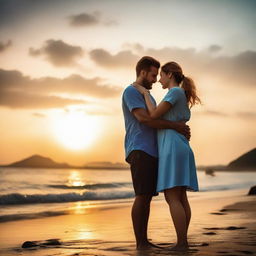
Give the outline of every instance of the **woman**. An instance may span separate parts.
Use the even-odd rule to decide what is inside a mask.
[[[179,251],[188,250],[187,233],[191,216],[190,206],[188,201],[186,191],[199,191],[198,186],[195,162],[193,152],[190,147],[188,140],[182,135],[174,130],[166,129],[158,130],[158,142],[159,158],[158,173],[157,192],[164,192],[165,198],[169,206],[171,215],[173,220],[177,236],[177,244],[170,250]],[[161,69],[160,75],[161,77],[159,81],[164,89],[168,88],[168,92],[160,104],[156,107],[152,104],[148,90],[139,85],[134,85],[144,96],[149,114],[153,119],[157,119],[161,118],[172,121],[182,121],[187,122],[190,118],[190,109],[194,104],[201,103],[197,95],[194,83],[192,79],[184,76],[181,67],[175,62],[167,62]]]

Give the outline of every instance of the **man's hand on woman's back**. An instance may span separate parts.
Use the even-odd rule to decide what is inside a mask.
[[[185,122],[178,122],[177,121],[175,130],[186,137],[189,141],[191,136],[190,130],[190,127],[188,125],[187,126]]]

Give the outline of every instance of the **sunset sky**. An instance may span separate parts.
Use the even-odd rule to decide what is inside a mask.
[[[182,66],[184,74],[194,79],[203,105],[192,108],[192,118],[189,123],[192,133],[191,144],[198,165],[225,164],[256,146],[256,21],[255,17],[256,1],[236,0],[195,0],[191,1],[151,0],[143,1],[99,0],[0,0],[0,105],[1,123],[0,164],[7,164],[34,154],[39,154],[61,162],[77,165],[98,161],[124,162],[124,124],[121,106],[121,97],[123,89],[135,80],[135,64],[142,56],[149,55],[156,58],[163,64],[168,61],[176,61]],[[152,92],[158,103],[166,92],[156,82]]]

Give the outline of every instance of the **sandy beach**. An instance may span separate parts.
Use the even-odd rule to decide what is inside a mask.
[[[249,189],[207,192],[198,192],[197,196],[192,192],[188,193],[192,210],[192,217],[188,235],[190,250],[186,253],[169,252],[168,248],[162,249],[154,249],[146,251],[136,251],[130,215],[131,200],[127,200],[127,202],[102,206],[92,206],[88,203],[78,202],[73,204],[73,208],[69,209],[65,215],[34,219],[5,222],[0,224],[0,255],[41,255],[114,255],[219,255],[256,255],[256,223],[255,219],[256,197],[247,195]],[[149,236],[152,242],[164,247],[168,247],[176,241],[176,236],[167,205],[161,196],[152,202],[149,226]],[[34,241],[38,246],[27,248],[22,248],[22,244],[26,241]]]

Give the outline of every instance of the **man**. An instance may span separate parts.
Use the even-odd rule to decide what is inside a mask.
[[[133,227],[136,239],[136,245],[139,250],[149,248],[154,245],[148,241],[147,234],[148,221],[150,212],[150,204],[153,196],[156,196],[157,172],[158,163],[157,159],[158,155],[156,133],[157,129],[173,129],[183,134],[189,139],[190,137],[190,131],[188,126],[181,122],[173,122],[165,120],[155,120],[151,119],[148,113],[143,95],[131,84],[124,90],[122,100],[122,107],[124,116],[126,133],[125,140],[125,154],[126,160],[130,165],[134,190],[135,192],[135,198],[132,209],[132,215]],[[139,60],[136,66],[136,80],[133,84],[138,84],[149,90],[152,89],[152,84],[156,82],[160,63],[152,57],[145,56]],[[156,104],[155,99],[151,96],[152,101]]]

